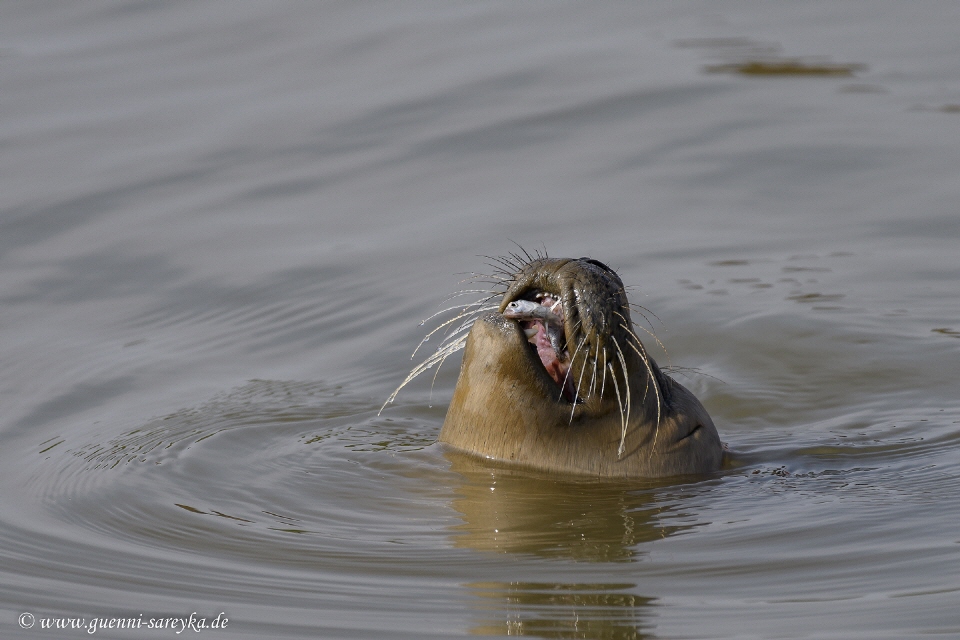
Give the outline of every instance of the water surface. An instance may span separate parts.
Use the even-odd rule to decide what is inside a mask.
[[[221,638],[442,638],[469,635],[575,638],[897,638],[958,636],[960,584],[960,319],[959,307],[960,7],[950,2],[884,4],[883,11],[852,2],[623,4],[405,3],[200,3],[111,2],[6,4],[0,11],[0,443],[0,636],[90,638],[87,629],[41,629],[43,620],[227,616],[228,627],[203,632]],[[703,400],[738,463],[714,477],[659,482],[602,483],[477,464],[435,444],[460,363],[413,382],[381,415],[378,409],[415,363],[408,358],[425,331],[419,325],[469,273],[489,270],[487,256],[517,250],[514,242],[558,256],[591,256],[617,269],[665,347],[660,364],[699,370],[677,377]],[[96,637],[132,638],[174,635],[174,631],[99,629]]]

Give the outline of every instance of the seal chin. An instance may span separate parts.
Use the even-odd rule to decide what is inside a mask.
[[[621,414],[616,400],[597,396],[573,398],[566,390],[563,380],[558,381],[543,363],[540,351],[533,346],[519,324],[498,313],[486,313],[475,320],[466,344],[461,370],[440,439],[445,442],[471,450],[470,439],[456,438],[454,424],[467,425],[467,431],[474,433],[482,431],[482,425],[494,419],[502,424],[525,424],[531,432],[538,428],[567,430],[605,416],[615,423]],[[513,460],[518,458],[514,455],[487,451],[484,456]],[[617,431],[610,440],[615,451]],[[492,436],[486,440],[488,444],[496,438]]]
[[[539,361],[516,322],[494,313],[480,316],[472,327],[464,352],[463,364],[439,440],[465,452],[489,458],[546,469],[554,468],[555,464],[543,465],[534,460],[544,451],[545,438],[551,442],[551,449],[561,442],[557,438],[565,427],[579,422],[581,407],[574,407],[574,419],[570,422],[571,404],[558,397],[558,387]],[[571,450],[566,453],[560,467],[569,471],[577,455]]]
[[[565,421],[571,412],[571,403],[565,399],[557,382],[544,365],[537,350],[531,344],[520,325],[496,312],[479,316],[471,329],[464,353],[464,361],[454,394],[455,400],[465,413],[476,412],[477,416],[488,415],[512,416],[516,419],[532,419],[535,415],[539,421],[544,419],[544,412],[555,414],[555,419]],[[482,394],[472,393],[474,389],[483,390]]]

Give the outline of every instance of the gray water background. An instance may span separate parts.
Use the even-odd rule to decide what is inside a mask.
[[[42,619],[228,616],[228,628],[202,632],[214,638],[446,638],[469,634],[558,638],[903,638],[960,636],[960,313],[960,4],[953,2],[387,3],[203,2],[25,2],[0,4],[0,635],[5,638],[176,637],[168,630],[42,630]],[[700,370],[678,378],[702,399],[739,462],[735,469],[699,481],[618,484],[549,477],[458,460],[435,445],[459,362],[414,382],[378,417],[381,404],[407,373],[426,318],[468,273],[489,271],[486,257],[517,250],[515,243],[559,256],[591,256],[617,268],[667,349],[659,363]],[[736,73],[735,64],[760,60],[850,71],[850,75]]]

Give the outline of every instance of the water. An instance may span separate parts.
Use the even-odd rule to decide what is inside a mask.
[[[148,620],[226,616],[227,627],[203,631],[215,638],[444,638],[470,634],[559,638],[904,638],[960,635],[960,497],[959,312],[960,4],[758,3],[584,4],[580,3],[47,3],[6,3],[0,10],[0,443],[0,629],[4,638],[87,637],[93,618],[139,620],[140,629],[96,629],[96,637],[132,638],[176,635],[146,628]],[[696,482],[597,483],[479,465],[442,451],[435,443],[459,363],[412,383],[379,417],[379,407],[408,371],[424,318],[491,256],[515,250],[514,242],[558,256],[591,256],[617,268],[668,350],[658,361],[702,371],[679,379],[702,399],[738,461],[734,469]],[[735,64],[784,65],[812,73],[740,74]],[[46,621],[81,619],[86,629],[43,629]]]

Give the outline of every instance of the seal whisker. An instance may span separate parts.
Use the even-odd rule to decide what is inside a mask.
[[[411,355],[411,359],[415,356],[420,347],[426,342],[437,332],[464,317],[474,315],[474,316],[487,310],[491,310],[498,307],[492,305],[488,307],[482,307],[472,310],[463,312],[445,321],[425,335]],[[449,339],[465,329],[469,325],[466,323],[444,339]]]
[[[477,304],[483,305],[469,311],[458,317],[464,317],[466,318],[460,326],[444,338],[445,340],[454,335],[473,323],[479,315],[485,312],[497,310],[499,307],[499,303],[487,304],[493,296],[480,300]]]
[[[714,379],[723,384],[726,384],[725,381],[715,376],[706,373],[695,367],[687,367],[672,365],[660,366],[662,371],[672,374],[680,374],[692,379],[693,378],[692,374],[703,376]]]
[[[504,263],[503,265],[493,262],[489,262],[488,265],[493,271],[489,274],[482,274],[482,277],[494,278],[502,283],[508,283],[514,281],[515,270],[508,264]]]
[[[521,263],[524,264],[529,263],[534,261],[535,259],[524,247],[515,241],[511,240],[511,242],[519,248],[523,253],[526,257],[526,261]],[[537,258],[541,258],[538,250],[537,252],[536,250]],[[514,256],[516,257],[520,260],[519,256]],[[515,255],[514,253],[510,255]]]
[[[512,278],[499,276],[494,274],[475,274],[470,278],[462,280],[459,284],[470,283],[489,284],[495,287],[506,287],[508,283],[512,282]]]
[[[503,281],[512,279],[512,276],[508,277],[494,276],[493,274],[481,273],[473,271],[471,272],[464,272],[455,275],[464,275],[469,277],[461,279],[457,284],[461,284],[480,281],[481,278],[494,278],[498,281],[493,283],[495,287],[503,287]]]
[[[629,320],[618,312],[613,312],[622,319],[625,324],[620,325],[645,351],[642,342],[633,330],[632,327],[638,327],[652,337],[667,356],[669,359],[669,354],[667,348],[653,332]]]
[[[593,366],[592,375],[590,385],[590,392],[587,398],[592,398],[596,390],[597,359],[595,354],[592,358]]]
[[[473,293],[489,294],[484,300],[492,299],[492,298],[501,294],[502,292],[484,289],[462,289],[447,296],[441,303],[441,304],[454,298]]]
[[[653,441],[651,447],[650,455],[652,455],[656,445],[660,425],[662,406],[662,398],[659,386],[651,366],[645,355],[640,352],[633,343],[628,343],[638,354],[641,358],[646,368],[648,375],[648,385],[645,389],[645,396],[650,384],[653,385],[657,401],[657,420],[655,424],[654,435]]]
[[[626,414],[623,420],[623,424],[620,442],[618,449],[618,459],[623,453],[627,428],[629,423],[631,410],[631,394],[629,386],[629,379],[627,366],[621,349],[615,338],[610,338],[616,348],[618,357],[620,361],[624,379],[626,399]]]
[[[604,396],[605,384],[607,369],[607,361],[606,348],[602,349],[603,361],[603,365],[602,367],[603,375],[601,383],[601,389],[600,394],[601,398]]]
[[[561,394],[558,400],[561,399],[566,388],[566,384],[568,380],[570,372],[573,368],[573,364],[580,349],[586,340],[586,336],[584,336],[579,343],[570,359],[570,364],[564,376],[561,386]],[[576,405],[576,395],[573,404]],[[572,412],[571,414],[571,422],[572,420]]]
[[[444,341],[459,333],[473,324],[481,314],[490,311],[499,311],[499,303],[487,304],[495,295],[477,302],[484,304],[469,312],[461,325],[444,338]]]
[[[570,333],[569,337],[573,338],[582,327],[582,319],[578,318],[570,327]],[[588,339],[587,333],[584,335],[577,347],[575,351],[579,350],[580,347],[583,343],[583,341]],[[566,334],[566,326],[564,326],[564,331]],[[571,367],[573,362],[571,355]],[[566,311],[564,311],[564,315],[566,315]]]
[[[433,377],[431,383],[430,393],[428,403],[432,408],[432,396],[436,380],[439,374],[439,372],[446,359],[454,353],[460,350],[465,345],[466,339],[465,335],[462,340],[452,344],[457,344],[456,348],[447,351],[440,357]]]
[[[634,324],[653,338],[657,344],[663,351],[669,362],[670,356],[668,350],[666,347],[654,333],[639,325]],[[632,330],[628,329],[638,343],[643,344],[640,340]]]
[[[494,268],[504,268],[512,270],[511,274],[517,271],[518,265],[514,263],[506,257],[502,256],[498,256],[482,255],[481,257],[493,262],[490,266],[494,266]],[[499,267],[494,265],[502,265]]]
[[[613,383],[616,394],[618,404],[620,408],[621,422],[621,433],[625,433],[627,426],[624,420],[623,403],[621,399],[619,388],[616,379],[612,363],[608,363],[607,366],[609,368],[611,375],[611,379]],[[622,455],[623,443],[622,445],[623,439],[621,439],[621,445],[618,451],[618,457]]]
[[[488,285],[491,287],[490,292],[492,296],[500,296],[510,284],[510,280],[505,278],[499,279],[493,279],[493,276],[486,276],[490,279],[474,279],[470,281],[470,284],[484,285]]]
[[[512,279],[516,273],[520,271],[525,263],[518,257],[513,254],[508,254],[508,256],[501,256],[497,257],[491,256],[482,256],[494,262],[488,264],[497,271]]]
[[[495,278],[505,284],[513,282],[515,273],[507,267],[502,267],[495,264],[488,264],[493,270],[492,274],[487,274],[487,277]]]
[[[424,371],[430,368],[439,361],[443,360],[450,355],[462,348],[465,344],[467,336],[463,335],[456,340],[441,347],[413,369],[404,382],[404,385]]]
[[[572,405],[570,417],[568,424],[573,422],[572,421],[578,398],[580,394],[580,389],[582,382],[583,376],[587,368],[588,352],[584,352],[584,360],[579,377],[577,382],[574,399]],[[571,359],[571,369],[573,365],[573,359]],[[584,336],[584,341],[587,339]]]
[[[626,325],[621,323],[619,326],[627,332],[629,338],[631,337],[635,340],[635,345],[628,339],[627,342],[632,345],[644,361],[645,363],[649,357],[643,344],[633,331]]]
[[[441,365],[444,360],[451,355],[464,347],[468,336],[464,335],[457,340],[448,344],[432,354],[426,359],[414,368],[388,398],[377,413],[378,417],[387,404],[392,403],[400,391],[410,382],[422,373],[430,368],[439,361]]]
[[[649,323],[652,329],[653,323],[649,319],[646,314],[648,313],[658,320],[661,324],[665,324],[663,322],[656,313],[649,309],[640,305],[633,303],[628,303],[628,306],[642,316]]]
[[[509,252],[504,257],[508,262],[512,262],[515,270],[520,270],[524,264],[533,260],[525,260],[520,256],[513,252]]]
[[[419,324],[422,326],[434,318],[445,313],[458,309],[462,311],[466,311],[471,308],[485,303],[496,296],[489,296],[483,299],[464,305],[454,305],[441,310],[421,320]],[[447,298],[447,300],[451,299],[453,296]]]
[[[468,281],[475,282],[487,282],[496,286],[506,286],[513,281],[514,277],[513,273],[504,268],[494,264],[487,264],[494,270],[490,273],[486,273],[482,274],[478,273],[474,274]]]
[[[643,346],[643,342],[638,338],[636,333],[634,333],[632,329],[625,324],[621,323],[620,328],[627,332],[627,342],[630,342],[629,338],[633,338],[633,340],[639,348],[643,353],[641,357],[645,360],[649,357],[647,354],[647,349]]]
[[[492,306],[482,307],[467,314],[469,317],[463,321],[463,323],[454,330],[445,335],[437,349],[441,351],[449,343],[461,340],[464,333],[469,331],[473,325],[483,312],[496,310],[497,306]]]
[[[509,258],[513,260],[518,267],[517,270],[521,269],[523,265],[528,263],[533,262],[533,258],[529,255],[525,258],[514,252],[508,252]]]
[[[657,396],[658,410],[658,414],[657,425],[659,425],[661,406],[661,396],[659,387],[650,364],[650,359],[642,343],[628,327],[621,325],[635,340],[636,344],[632,343],[628,339],[627,343],[635,350],[642,361],[648,373],[648,381],[645,387],[643,399],[645,402],[651,383]],[[655,430],[654,443],[656,442],[656,432]],[[663,351],[667,352],[665,346]]]

